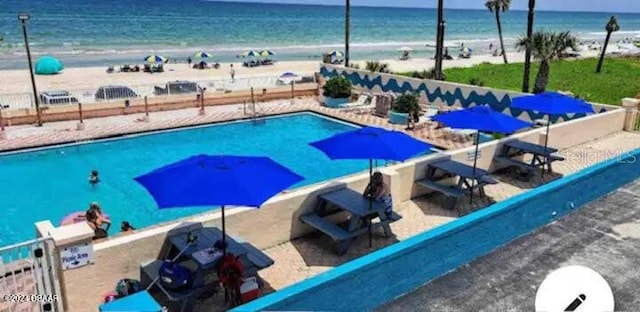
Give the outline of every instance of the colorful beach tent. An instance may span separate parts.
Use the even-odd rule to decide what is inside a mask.
[[[429,151],[433,147],[404,133],[375,127],[365,127],[363,128],[338,134],[323,140],[310,143],[310,145],[318,149],[328,156],[331,160],[344,159],[365,159],[369,160],[369,174],[371,183],[373,176],[373,159],[385,160],[404,161],[419,154]],[[370,248],[371,246],[371,226],[369,229]],[[373,204],[371,198],[369,208],[372,209]]]
[[[265,201],[291,186],[305,179],[278,163],[267,157],[197,155],[165,166],[133,179],[146,189],[154,199],[160,209],[167,208],[197,206],[221,206],[222,218],[222,232],[226,234],[225,223],[225,206],[260,207]],[[223,235],[223,246],[225,246],[225,235]]]
[[[477,131],[475,139],[475,149],[473,170],[475,175],[475,171],[477,164],[478,150],[480,131],[487,132],[492,132],[510,134],[520,129],[533,126],[532,124],[493,110],[488,106],[482,105],[460,110],[453,111],[437,115],[430,118],[434,121],[439,122],[451,128],[458,129],[472,129]],[[473,198],[473,193],[471,191],[470,204]]]
[[[270,56],[274,56],[275,54],[275,53],[269,50],[265,49],[260,52],[260,56],[266,58],[268,58]]]
[[[244,58],[245,57],[258,57],[260,54],[257,52],[253,50],[248,50],[243,53]]]
[[[151,64],[162,64],[166,62],[167,60],[165,57],[158,55],[153,54],[155,55],[150,55],[144,58],[144,62]]]
[[[192,56],[195,58],[212,58],[213,56],[213,54],[202,51],[199,51]]]
[[[50,75],[57,74],[64,69],[63,64],[57,59],[51,56],[43,56],[37,60],[35,67],[35,73],[39,75]]]

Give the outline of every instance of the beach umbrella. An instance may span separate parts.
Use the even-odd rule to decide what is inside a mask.
[[[199,51],[192,56],[195,58],[212,58],[213,56],[214,55],[203,51]]]
[[[245,57],[258,57],[260,54],[257,52],[253,50],[248,50],[243,53],[244,58]]]
[[[167,60],[165,57],[158,55],[153,54],[155,55],[150,55],[144,58],[144,62],[151,64],[155,64],[159,63],[162,64],[166,62]]]
[[[383,129],[375,127],[363,127],[363,128],[351,131],[340,133],[326,139],[310,143],[310,145],[318,149],[328,156],[331,160],[344,159],[348,159],[369,160],[369,172],[370,182],[372,181],[373,171],[373,159],[385,160],[404,161],[419,154],[423,153],[431,149],[431,145],[416,139],[402,132]],[[371,248],[371,223],[369,226],[369,239]],[[370,199],[369,204],[371,210],[372,208],[374,199]]]
[[[297,78],[298,76],[297,74],[290,72],[286,72],[282,74],[279,78]]]
[[[333,50],[328,53],[328,55],[335,57],[339,59],[342,59],[344,55],[341,51]]]
[[[197,155],[168,165],[157,169],[134,179],[146,189],[154,199],[160,209],[167,208],[197,206],[221,206],[222,218],[223,246],[225,246],[225,206],[238,206],[259,207],[270,198],[296,183],[305,179],[292,171],[267,157]]]
[[[57,74],[64,69],[63,65],[59,60],[54,57],[50,56],[43,56],[36,61],[35,68],[35,73],[39,75],[50,75]]]
[[[265,49],[260,52],[260,56],[265,57],[263,58],[268,58],[268,57],[276,55],[275,54],[275,53],[269,50]]]
[[[474,178],[477,165],[478,149],[480,132],[493,132],[509,134],[521,129],[534,126],[531,123],[520,120],[511,116],[494,111],[488,106],[482,105],[460,110],[453,111],[437,115],[430,118],[434,121],[439,122],[451,128],[458,129],[472,129],[477,131],[475,139],[475,149],[473,169]],[[470,204],[473,198],[473,190],[470,197]],[[475,180],[472,180],[472,189],[474,185]]]
[[[413,51],[413,49],[409,47],[404,46],[404,47],[399,48],[398,51],[403,51],[404,53],[404,51],[408,52]]]
[[[115,300],[111,302],[101,305],[99,309],[100,312],[162,312],[163,309],[149,293],[149,292],[145,290]]]
[[[547,150],[549,129],[551,121],[551,115],[560,115],[572,113],[594,113],[593,107],[589,104],[582,100],[554,92],[544,92],[536,95],[517,97],[512,100],[510,107],[523,110],[532,111],[548,115],[547,125],[544,148],[545,154]]]

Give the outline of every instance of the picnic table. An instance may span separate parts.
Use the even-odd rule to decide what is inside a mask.
[[[337,242],[337,252],[340,256],[346,253],[354,240],[359,236],[368,232],[370,222],[372,231],[378,228],[383,228],[386,238],[393,234],[389,225],[402,217],[393,211],[389,216],[385,212],[385,208],[383,203],[375,201],[371,205],[370,201],[360,193],[350,189],[343,189],[318,195],[318,203],[312,213],[300,216],[301,221],[327,235]],[[341,226],[326,219],[331,215],[345,211],[349,214],[349,220],[346,226]],[[378,222],[373,223],[375,218],[379,218]],[[333,210],[328,210],[331,208],[337,208]]]
[[[546,165],[548,173],[553,173],[552,167],[552,163],[556,161],[564,161],[563,157],[554,154],[558,152],[557,149],[550,147],[545,148],[544,146],[518,140],[512,140],[514,141],[505,142],[501,154],[495,159],[501,162],[518,168],[524,170],[526,173],[525,178],[529,179],[539,170],[544,174]],[[515,158],[528,154],[530,154],[532,157],[529,163],[523,161]]]
[[[471,166],[451,160],[432,162],[428,166],[427,173],[425,179],[415,182],[419,185],[436,191],[450,198],[447,208],[451,210],[455,209],[457,205],[458,199],[466,193],[470,193],[477,189],[481,196],[485,197],[484,185],[495,184],[499,182],[489,175],[487,171],[480,168],[474,168]],[[458,178],[457,184],[451,186],[440,183],[437,181],[447,178]],[[438,178],[438,172],[442,172],[442,176]]]
[[[171,235],[167,239],[170,244],[166,259],[178,258],[175,260],[194,271],[194,278],[192,286],[189,290],[181,291],[175,291],[165,288],[161,283],[157,283],[158,272],[164,260],[154,260],[141,265],[142,275],[152,282],[149,287],[157,286],[164,293],[169,301],[182,302],[181,312],[192,311],[197,298],[207,293],[214,292],[218,287],[217,266],[222,255],[213,249],[215,243],[222,240],[222,231],[215,227],[201,228],[191,231],[191,235],[198,238],[192,242],[188,242],[188,232]],[[274,264],[273,260],[266,254],[249,243],[226,235],[225,241],[227,246],[226,251],[239,257],[245,269],[245,277],[256,276],[258,271]]]

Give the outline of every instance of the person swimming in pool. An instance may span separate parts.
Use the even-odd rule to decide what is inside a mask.
[[[132,232],[136,229],[127,221],[123,221],[121,224],[121,232]]]
[[[102,228],[106,223],[106,231],[110,230],[111,221],[105,218],[100,206],[97,202],[92,202],[89,206],[89,208],[86,213],[86,217],[89,222],[94,224],[96,228]]]
[[[99,183],[100,182],[99,175],[98,171],[96,170],[92,170],[88,179],[90,184],[93,185],[95,185]]]

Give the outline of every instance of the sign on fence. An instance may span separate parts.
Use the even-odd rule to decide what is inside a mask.
[[[473,161],[474,159],[475,158],[480,159],[482,156],[482,150],[478,150],[476,156],[475,151],[476,150],[469,152],[467,152],[467,160],[469,161]]]
[[[72,269],[94,263],[94,252],[92,243],[86,243],[82,244],[63,248],[60,253],[62,266],[64,270]]]

